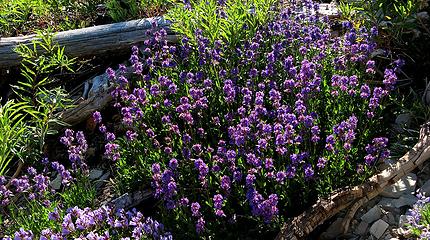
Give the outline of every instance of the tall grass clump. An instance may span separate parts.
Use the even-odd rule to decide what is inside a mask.
[[[349,22],[342,23],[346,34],[340,37],[331,37],[329,18],[313,15],[318,6],[307,0],[285,9],[267,24],[249,29],[250,38],[237,38],[211,34],[198,27],[186,33],[179,45],[170,47],[165,39],[166,31],[148,32],[152,37],[146,41],[143,56],[135,46],[130,61],[134,69],[133,77],[125,78],[126,67],[121,64],[119,74],[111,69],[106,70],[116,87],[112,94],[117,100],[116,104],[122,116],[122,126],[114,133],[104,125],[100,113],[94,113],[94,118],[106,138],[105,155],[117,164],[117,184],[125,191],[151,185],[155,198],[159,200],[158,213],[168,229],[179,238],[187,239],[201,237],[237,237],[243,234],[263,234],[276,231],[287,218],[301,212],[320,196],[325,196],[335,189],[359,183],[372,174],[376,164],[389,156],[383,110],[390,102],[390,92],[396,88],[397,73],[403,61],[388,63],[378,62],[370,57],[377,46],[373,40],[379,32],[376,28],[355,27]],[[225,2],[219,0],[214,10],[224,10]],[[220,15],[228,21],[230,16]]]

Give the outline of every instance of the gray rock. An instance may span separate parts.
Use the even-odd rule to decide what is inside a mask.
[[[357,227],[355,228],[354,233],[358,235],[365,235],[368,231],[367,232],[369,225],[366,221],[361,221]]]
[[[425,193],[426,196],[430,196],[430,180],[428,180],[421,186],[419,191],[422,193]]]
[[[89,176],[90,179],[93,180],[100,178],[103,174],[103,170],[98,169],[94,169],[90,171]]]
[[[361,217],[361,220],[367,222],[368,224],[372,223],[380,218],[382,213],[380,207],[376,205],[372,208],[365,214]]]
[[[416,17],[421,20],[428,20],[429,18],[429,14],[426,12],[420,12],[416,14]]]
[[[386,197],[394,198],[398,198],[404,194],[409,194],[415,191],[416,181],[417,181],[417,177],[414,173],[410,173],[404,177],[400,179],[395,183],[384,188],[383,192],[379,195]]]
[[[375,237],[376,239],[380,239],[383,235],[387,229],[389,225],[389,224],[384,221],[380,219],[377,221],[371,226],[369,231],[371,235]]]
[[[409,126],[411,121],[411,114],[409,113],[402,113],[404,114],[399,114],[396,118],[395,123],[398,127]]]
[[[396,199],[393,200],[393,203],[396,208],[399,208],[405,206],[413,206],[413,204],[415,204],[417,200],[417,197],[413,196],[415,195],[402,195],[400,198]]]
[[[113,200],[112,202],[116,209],[127,209],[128,206],[132,205],[132,199],[129,193],[126,193]]]
[[[96,184],[96,188],[100,188],[109,177],[110,176],[110,172],[108,171],[100,177],[97,181]]]
[[[380,206],[382,208],[387,210],[388,209],[395,208],[393,201],[393,199],[391,198],[383,198],[379,201],[378,206]]]
[[[343,218],[337,218],[328,228],[327,230],[320,235],[320,239],[323,240],[325,240],[334,239],[342,234],[342,224]]]
[[[398,223],[399,228],[400,228],[404,227],[407,222],[408,222],[407,220],[407,216],[405,215],[400,215],[399,220],[399,225]]]
[[[62,178],[60,174],[57,174],[56,178],[49,183],[51,184],[49,184],[53,189],[58,190],[61,188],[62,180]]]
[[[388,212],[386,216],[387,216],[388,222],[389,224],[393,226],[397,225],[397,223],[395,219],[395,216],[392,214],[394,213]]]

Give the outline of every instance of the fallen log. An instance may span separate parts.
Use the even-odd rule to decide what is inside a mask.
[[[75,57],[94,56],[104,54],[108,52],[125,49],[129,49],[131,45],[141,43],[147,38],[146,31],[152,28],[152,22],[155,21],[158,27],[168,29],[170,23],[162,17],[155,17],[124,22],[91,27],[66,31],[56,33],[52,40],[65,48],[65,53],[70,56]],[[20,66],[21,57],[13,50],[20,44],[31,44],[33,40],[37,40],[37,35],[31,35],[19,37],[0,38],[0,68],[6,68]],[[177,42],[177,38],[172,32],[168,31],[167,41]]]
[[[278,240],[294,240],[306,238],[316,227],[346,208],[352,205],[351,211],[347,215],[353,215],[359,206],[379,195],[386,186],[393,184],[430,158],[430,124],[428,123],[420,129],[420,137],[418,143],[409,151],[405,155],[399,159],[397,163],[370,178],[364,183],[358,186],[352,188],[340,190],[334,193],[329,198],[321,199],[308,210],[284,224],[276,238]],[[347,216],[346,220],[343,224],[343,229],[348,228],[350,216]]]
[[[88,80],[84,83],[84,88],[82,96],[73,108],[68,109],[58,114],[61,121],[68,124],[73,126],[82,122],[89,118],[93,112],[103,110],[113,99],[110,93],[113,89],[113,85],[111,84],[107,73],[103,74]],[[131,67],[128,67],[125,73],[120,73],[120,70],[116,70],[116,75],[123,75],[128,78],[132,74],[133,70]]]

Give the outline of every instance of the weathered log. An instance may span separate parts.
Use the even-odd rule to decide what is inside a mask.
[[[386,186],[393,184],[430,158],[430,125],[427,124],[420,129],[420,139],[418,143],[392,166],[373,176],[364,183],[349,189],[345,189],[337,191],[330,197],[325,199],[321,199],[308,210],[285,224],[276,238],[278,240],[292,240],[303,239],[311,233],[316,227],[346,208],[354,204],[352,209],[356,209],[365,202],[370,200],[380,194]],[[355,213],[355,211],[351,211],[350,215]],[[348,220],[345,224],[349,224]]]
[[[56,33],[52,41],[58,42],[60,46],[64,46],[66,54],[73,57],[94,56],[104,54],[108,52],[124,49],[129,49],[131,45],[140,43],[147,39],[146,31],[152,28],[152,22],[155,21],[158,27],[168,29],[170,23],[162,17],[155,17],[124,22],[91,27],[66,31]],[[37,35],[32,35],[18,37],[0,38],[0,68],[19,66],[21,58],[14,50],[19,44],[31,44],[32,41],[37,39]],[[167,41],[177,41],[177,37],[168,31]]]
[[[91,116],[93,112],[103,110],[113,99],[110,93],[111,93],[114,88],[110,79],[107,73],[96,76],[91,79],[87,80],[84,84],[84,88],[82,96],[76,104],[71,108],[69,108],[59,113],[58,116],[61,120],[63,122],[73,126],[82,122],[86,120]],[[123,73],[119,69],[115,71],[116,76],[123,76],[128,78],[132,75],[134,71],[133,67],[127,67]]]

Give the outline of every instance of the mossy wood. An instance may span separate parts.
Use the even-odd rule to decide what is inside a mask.
[[[149,37],[145,34],[147,30],[152,28],[152,21],[156,21],[159,28],[164,28],[168,29],[170,23],[162,17],[155,17],[124,22],[91,27],[66,31],[56,33],[54,37],[54,41],[59,43],[60,46],[64,46],[66,54],[74,57],[95,56],[124,49],[129,49],[131,45],[141,43]],[[0,68],[7,68],[19,66],[21,62],[21,57],[13,50],[20,44],[31,44],[33,40],[37,39],[36,35],[27,35],[29,36],[0,38]],[[167,40],[175,42],[178,38],[169,31]]]
[[[350,207],[347,215],[344,219],[342,226],[344,231],[349,227],[350,220],[360,206],[377,196],[381,193],[386,186],[393,184],[430,158],[430,124],[428,123],[420,129],[420,137],[417,144],[393,165],[368,179],[365,183],[354,187],[337,191],[328,198],[320,200],[308,210],[285,224],[276,238],[276,240],[290,240],[305,239],[316,227],[346,208]]]

